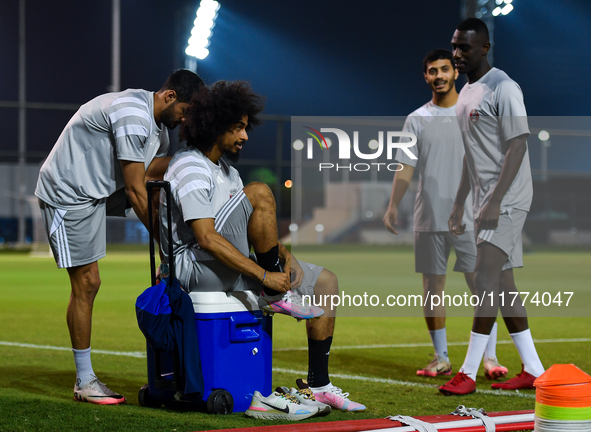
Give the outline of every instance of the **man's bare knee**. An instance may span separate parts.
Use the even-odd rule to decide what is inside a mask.
[[[314,288],[315,295],[338,295],[339,292],[338,287],[338,280],[336,275],[329,270],[323,269],[320,275]]]
[[[445,286],[446,279],[446,275],[427,274],[423,274],[423,286],[425,295],[428,291],[431,294],[440,295],[443,290],[444,290]]]
[[[84,266],[68,269],[71,281],[72,293],[75,297],[88,300],[92,302],[100,287],[101,283],[100,275],[97,267],[90,265],[92,266]]]
[[[275,201],[274,196],[269,186],[263,183],[259,182],[250,182],[243,190],[247,197],[253,206],[256,207],[260,204],[266,204],[275,206]]]

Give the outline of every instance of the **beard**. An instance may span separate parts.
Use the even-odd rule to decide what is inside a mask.
[[[228,160],[233,163],[237,163],[239,161],[240,157],[240,150],[236,150],[236,152],[231,152],[227,150],[224,153],[224,157]]]
[[[160,119],[161,123],[165,125],[169,129],[173,129],[181,123],[176,121],[175,116],[174,110],[177,102],[174,102],[161,112]]]

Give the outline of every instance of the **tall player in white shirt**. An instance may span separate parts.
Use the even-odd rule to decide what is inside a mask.
[[[450,232],[454,235],[464,235],[462,220],[466,198],[471,188],[474,195],[474,213],[478,248],[474,283],[479,294],[486,295],[492,293],[493,302],[486,301],[476,308],[468,351],[460,372],[439,390],[446,395],[462,395],[474,392],[477,371],[499,308],[499,292],[516,292],[512,268],[523,267],[521,233],[532,199],[533,190],[526,139],[530,135],[521,88],[503,72],[490,66],[487,57],[490,46],[488,30],[484,22],[472,17],[459,24],[452,38],[454,58],[458,71],[467,75],[469,81],[460,93],[456,110],[466,153],[461,181],[449,222]],[[529,329],[526,310],[519,300],[511,304],[500,305],[504,320],[523,363],[522,373],[505,382],[492,384],[492,388],[508,390],[533,389],[533,380],[544,372]]]
[[[460,130],[456,118],[456,103],[459,96],[454,85],[458,75],[451,52],[439,48],[428,53],[423,62],[424,77],[432,92],[432,99],[409,115],[404,124],[403,131],[412,132],[417,138],[417,144],[410,151],[415,153],[416,158],[412,159],[404,152],[397,150],[396,158],[405,168],[395,173],[390,203],[383,219],[386,227],[390,232],[397,234],[395,227],[398,217],[397,208],[411,181],[415,168],[419,171],[419,182],[414,211],[414,234],[415,272],[422,273],[424,296],[441,296],[445,287],[448,259],[452,246],[455,250],[457,258],[454,270],[463,272],[470,290],[474,292],[473,273],[476,262],[476,247],[473,224],[472,209],[468,208],[463,217],[468,234],[458,238],[451,235],[448,229],[448,220],[460,182],[464,152]],[[448,355],[446,331],[446,305],[435,306],[425,303],[424,314],[435,352],[435,359],[424,368],[416,371],[418,376],[450,375],[453,369]],[[496,324],[494,325],[485,354],[485,376],[490,379],[497,379],[506,376],[508,370],[496,360]]]

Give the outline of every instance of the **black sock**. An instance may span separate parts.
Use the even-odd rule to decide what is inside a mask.
[[[324,340],[315,340],[308,337],[308,347],[309,365],[307,381],[310,387],[321,387],[330,383],[328,370],[329,354],[333,337],[329,337]]]
[[[255,252],[257,260],[258,265],[264,269],[268,271],[275,272],[280,272],[281,270],[279,263],[279,251],[278,244],[268,251],[263,253]]]
[[[255,251],[256,256],[258,265],[267,271],[276,272],[280,272],[281,270],[279,263],[279,250],[278,245],[272,248],[268,251],[263,253],[258,253]],[[280,292],[267,288],[263,288],[266,295],[272,296],[280,294]]]

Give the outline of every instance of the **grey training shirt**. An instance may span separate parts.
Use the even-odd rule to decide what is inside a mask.
[[[456,107],[456,111],[463,139],[474,200],[474,216],[477,217],[488,202],[498,181],[509,146],[508,141],[519,136],[530,134],[525,106],[521,89],[506,73],[496,68],[493,68],[477,81],[462,88]],[[502,200],[501,209],[516,209],[529,211],[533,195],[531,171],[528,151],[526,151],[518,173]]]
[[[401,163],[418,168],[419,182],[415,203],[414,218],[414,231],[427,232],[434,232],[449,231],[448,222],[461,178],[463,163],[464,151],[460,130],[457,123],[455,107],[442,108],[430,101],[410,114],[406,119],[403,130],[414,134],[417,138],[417,145],[408,149],[418,158],[416,160],[409,158],[401,149],[397,150],[396,159]],[[470,195],[467,200],[466,210],[464,214],[463,222],[466,226],[466,230],[470,231],[474,230]]]
[[[110,93],[99,96],[81,106],[65,127],[41,169],[35,193],[37,197],[54,207],[65,209],[81,209],[90,205],[93,201],[108,197],[125,186],[119,161],[143,162],[146,169],[154,158],[166,156],[169,146],[168,131],[166,127],[159,128],[154,119],[153,92],[139,89],[129,89],[121,92]]]
[[[218,164],[213,163],[199,150],[192,148],[187,148],[178,151],[173,157],[163,179],[171,183],[172,200],[171,207],[172,224],[167,221],[166,202],[164,192],[160,195],[161,239],[161,248],[166,256],[168,252],[168,229],[172,226],[173,251],[176,258],[187,249],[191,251],[195,260],[204,261],[215,259],[199,248],[194,234],[190,226],[186,222],[198,219],[214,218],[223,205],[234,195],[244,188],[242,181],[237,170],[228,164],[224,159],[220,159]]]

